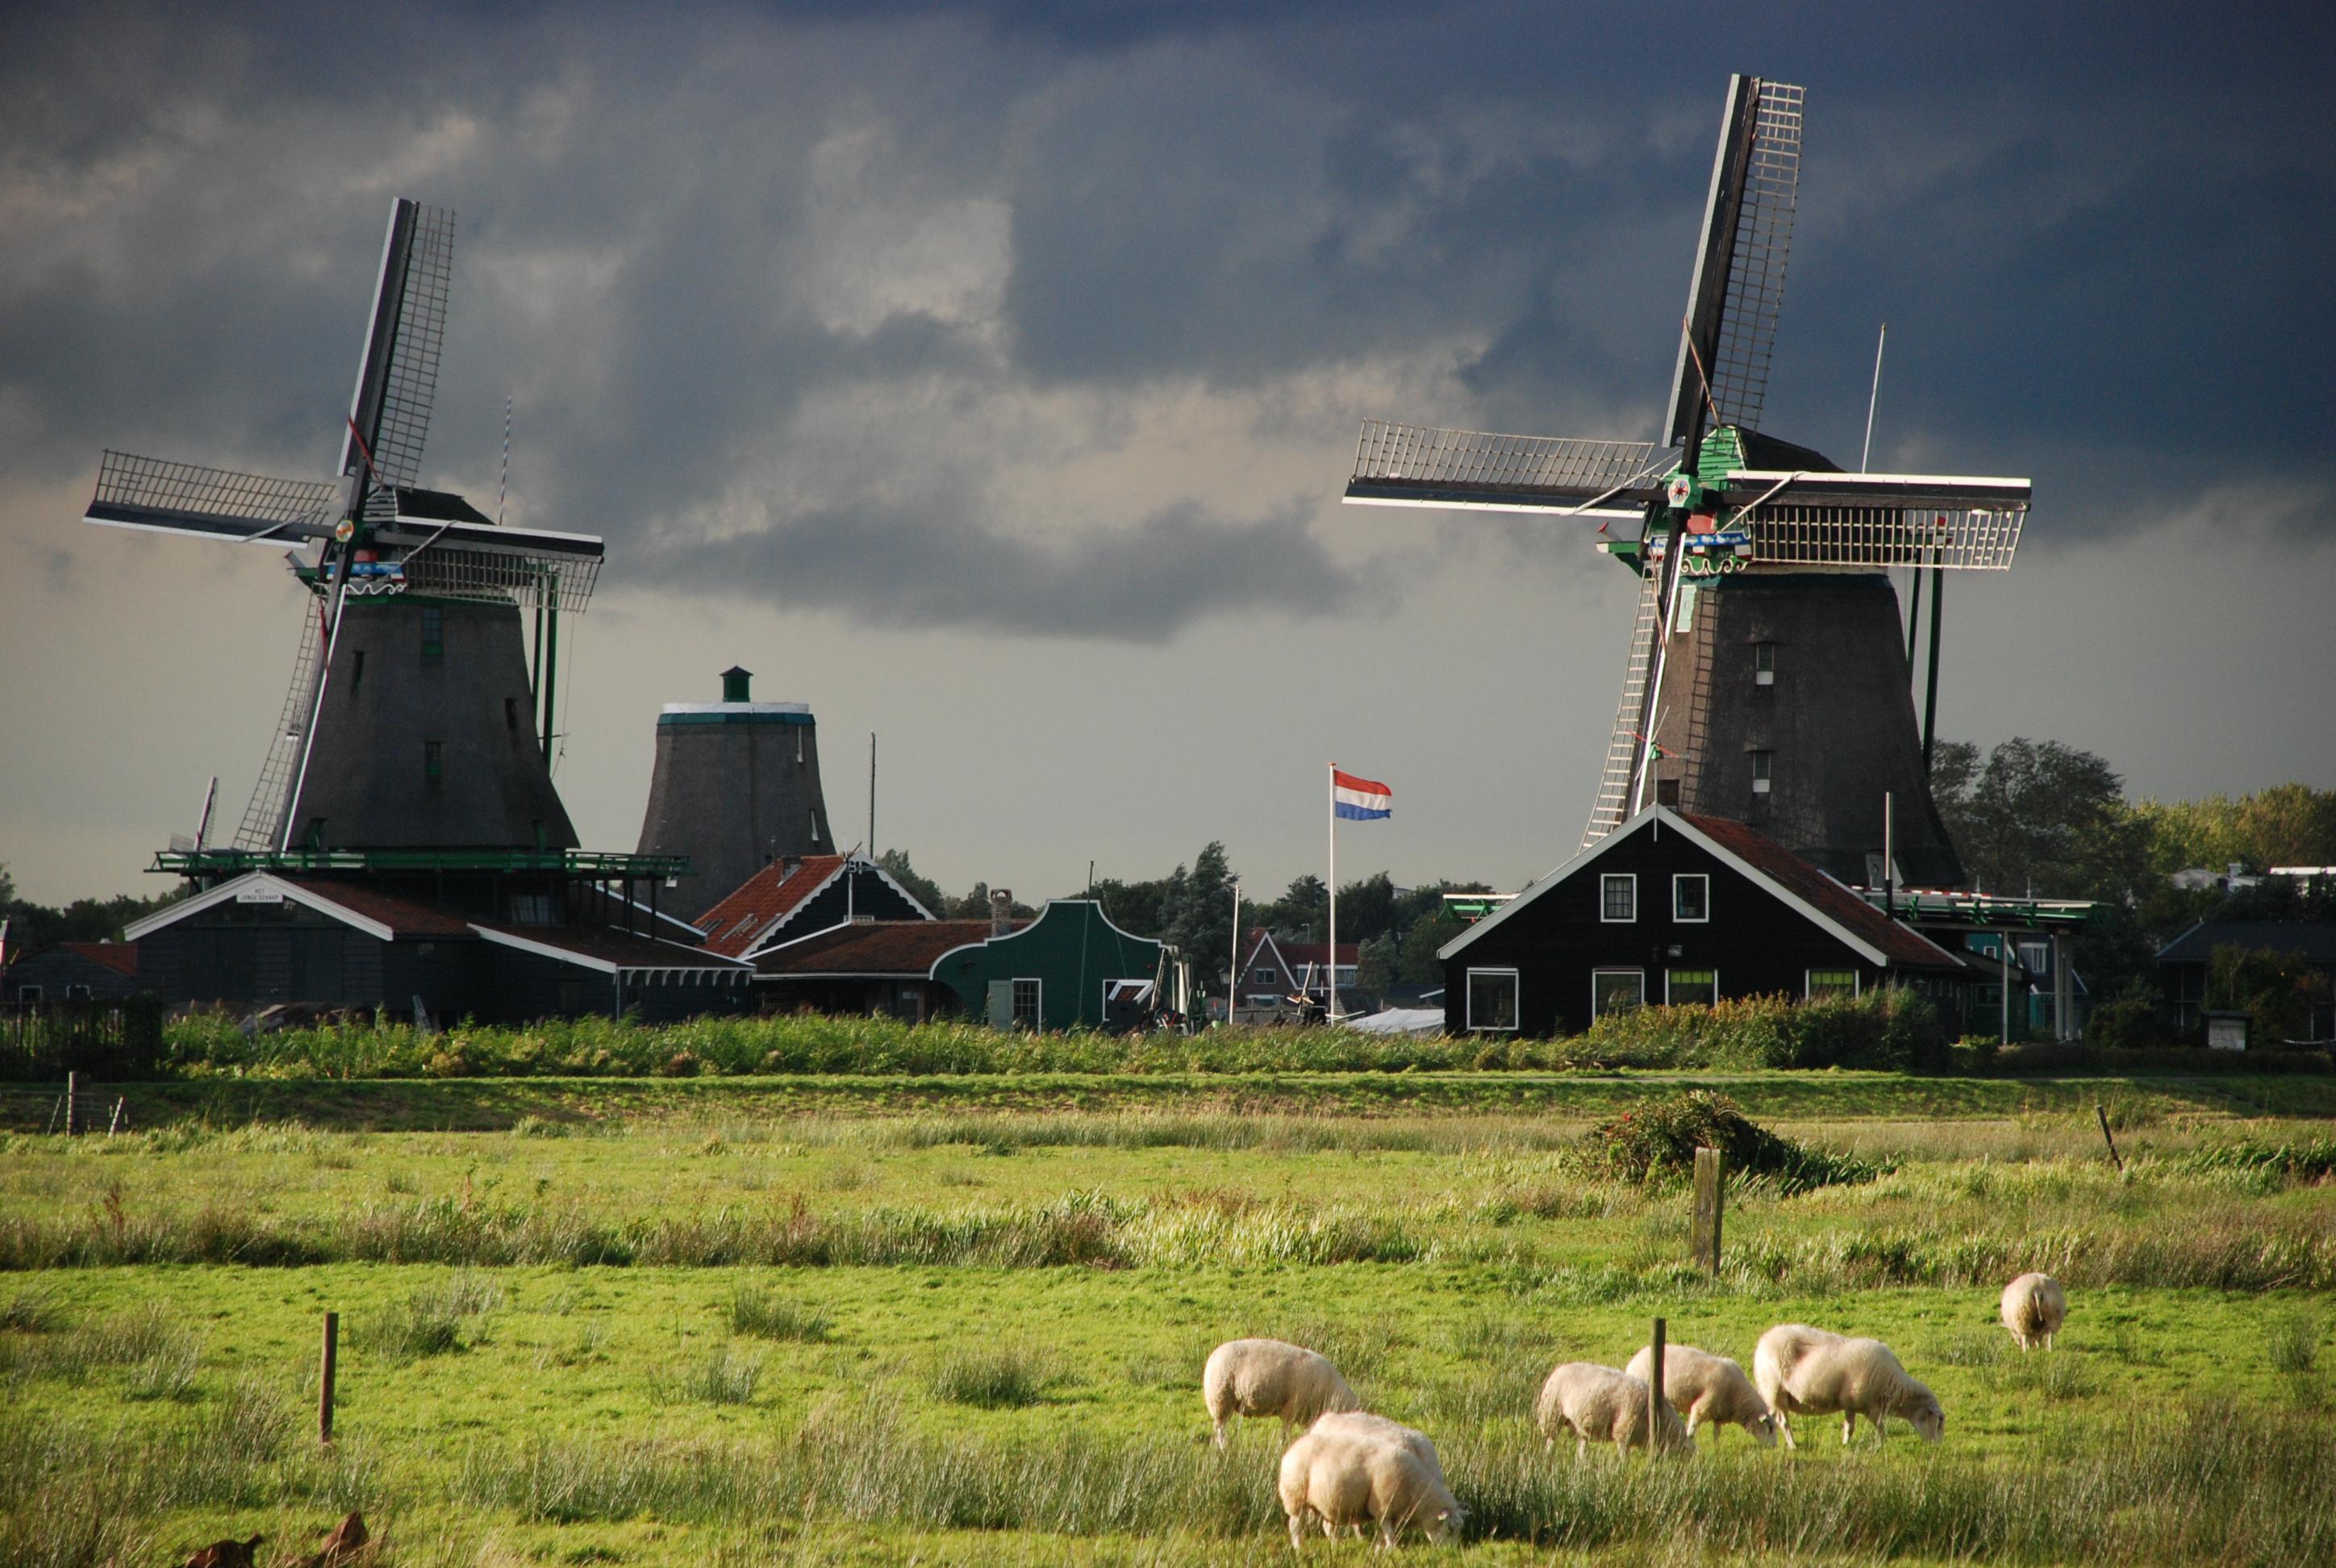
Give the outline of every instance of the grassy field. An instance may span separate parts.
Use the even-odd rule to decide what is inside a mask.
[[[1271,1479],[1279,1434],[1260,1425],[1222,1456],[1206,1446],[1198,1370],[1210,1346],[1240,1333],[1298,1339],[1331,1353],[1372,1406],[1430,1433],[1470,1516],[1471,1562],[1694,1563],[1737,1555],[1847,1562],[2321,1562],[2336,1555],[2336,1157],[2312,1079],[1954,1082],[1847,1073],[1731,1077],[1728,1090],[1779,1132],[1882,1166],[1874,1179],[1791,1193],[1757,1179],[1732,1195],[1728,1269],[1714,1281],[1684,1267],[1685,1195],[1596,1178],[1578,1150],[1591,1119],[1676,1085],[1652,1075],[1536,1080],[1476,1098],[1457,1083],[1358,1099],[1354,1084],[1290,1078],[1160,1095],[1084,1079],[1084,1109],[1052,1083],[1004,1079],[936,1096],[925,1080],[203,1085],[248,1098],[165,1101],[133,1136],[0,1136],[0,1564],[169,1561],[229,1532],[290,1551],[352,1506],[389,1534],[396,1563],[1286,1562]],[[1805,1423],[1798,1454],[1761,1451],[1741,1436],[1662,1466],[1545,1452],[1528,1416],[1540,1378],[1560,1359],[1626,1360],[1659,1313],[1674,1338],[1744,1359],[1767,1325],[1794,1319],[1887,1339],[1948,1410],[1945,1442],[1840,1445],[1836,1422]],[[2057,1352],[2022,1356],[1993,1321],[2001,1281],[2039,1265],[2069,1286],[2073,1318]],[[314,1442],[316,1342],[325,1310],[344,1321],[337,1442]],[[2111,1109],[2127,1170],[2108,1167],[2091,1107]]]

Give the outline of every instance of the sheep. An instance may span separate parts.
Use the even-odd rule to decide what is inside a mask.
[[[1878,1444],[1886,1437],[1886,1417],[1896,1416],[1907,1420],[1925,1441],[1936,1443],[1943,1433],[1943,1410],[1929,1388],[1908,1375],[1891,1350],[1878,1339],[1846,1338],[1801,1324],[1776,1325],[1764,1333],[1757,1344],[1754,1374],[1760,1393],[1768,1401],[1788,1449],[1797,1446],[1788,1421],[1793,1414],[1844,1414],[1843,1442],[1850,1442],[1857,1415],[1865,1415],[1875,1426]]]
[[[1465,1514],[1436,1472],[1400,1440],[1339,1423],[1318,1423],[1288,1447],[1280,1465],[1278,1485],[1292,1549],[1301,1551],[1308,1519],[1318,1520],[1323,1535],[1333,1538],[1344,1528],[1376,1522],[1381,1548],[1393,1548],[1406,1527],[1417,1524],[1434,1545],[1445,1542]]]
[[[1225,1447],[1227,1417],[1276,1416],[1281,1419],[1285,1443],[1293,1429],[1309,1426],[1325,1411],[1356,1411],[1361,1403],[1334,1365],[1318,1352],[1270,1339],[1241,1339],[1221,1344],[1208,1356],[1203,1373],[1203,1396],[1212,1423],[1214,1446]]]
[[[1667,1348],[1664,1369],[1665,1398],[1686,1417],[1685,1431],[1691,1440],[1699,1426],[1709,1426],[1716,1447],[1724,1424],[1738,1424],[1765,1447],[1776,1445],[1776,1417],[1737,1361],[1682,1344]],[[1652,1348],[1644,1346],[1627,1365],[1626,1375],[1649,1382],[1651,1378]]]
[[[1317,1418],[1309,1430],[1343,1433],[1392,1442],[1413,1454],[1440,1485],[1446,1484],[1435,1444],[1418,1430],[1376,1414],[1355,1410],[1329,1412]]]
[[[263,1534],[256,1534],[247,1540],[224,1538],[197,1551],[187,1559],[185,1568],[254,1568],[254,1553],[266,1538]]]
[[[2057,1281],[2043,1273],[2031,1271],[2018,1276],[2006,1286],[2000,1300],[2000,1320],[2025,1353],[2040,1341],[2049,1351],[2065,1320],[2068,1309],[2064,1292]]]
[[[1585,1362],[1570,1362],[1556,1367],[1545,1380],[1536,1404],[1536,1423],[1551,1447],[1561,1432],[1570,1430],[1577,1437],[1577,1458],[1586,1454],[1591,1440],[1612,1441],[1621,1454],[1646,1445],[1651,1392],[1646,1380],[1613,1368]],[[1664,1450],[1687,1448],[1692,1440],[1668,1401],[1660,1403],[1660,1443]]]

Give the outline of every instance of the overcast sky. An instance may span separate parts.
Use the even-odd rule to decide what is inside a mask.
[[[558,782],[589,846],[635,845],[661,702],[713,699],[725,666],[754,669],[756,696],[813,705],[838,832],[864,833],[868,733],[882,735],[877,838],[954,891],[979,877],[1030,896],[1163,872],[1214,837],[1259,891],[1322,865],[1325,760],[1389,781],[1397,815],[1341,834],[1339,872],[1523,882],[1577,841],[1611,720],[1635,585],[1573,524],[1339,506],[1359,419],[1645,440],[1657,435],[1728,73],[1745,70],[1807,87],[1802,202],[1765,429],[1856,463],[1877,326],[1889,322],[1874,466],[2034,476],[2037,500],[2016,568],[1950,582],[1941,726],[1954,737],[2052,736],[2102,753],[2141,796],[2336,783],[2336,155],[2328,7],[1955,6],[1925,23],[1888,5],[1060,4],[608,7],[13,5],[0,75],[0,856],[34,899],[161,888],[141,870],[217,775],[231,827],[276,723],[304,609],[275,552],[79,525],[104,446],[302,478],[331,473],[390,199],[404,195],[459,211],[454,295],[424,477],[493,509],[505,397],[515,403],[509,518],[608,538],[600,594],[569,638]]]

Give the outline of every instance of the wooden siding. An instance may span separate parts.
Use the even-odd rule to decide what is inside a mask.
[[[1518,973],[1518,1033],[1534,1037],[1578,1033],[1591,1024],[1591,972],[1603,969],[1641,969],[1649,1003],[1662,1002],[1666,970],[1716,970],[1718,995],[1726,998],[1779,993],[1800,998],[1810,969],[1854,969],[1862,989],[1871,989],[1882,979],[1881,969],[1757,883],[1691,842],[1684,833],[1647,827],[1637,831],[1553,887],[1528,890],[1530,901],[1445,962],[1445,1027],[1457,1033],[1467,1029],[1468,970],[1514,968]],[[1709,920],[1687,923],[1673,920],[1672,877],[1682,872],[1709,875]],[[1637,919],[1625,924],[1601,920],[1602,877],[1630,872],[1638,877]]]

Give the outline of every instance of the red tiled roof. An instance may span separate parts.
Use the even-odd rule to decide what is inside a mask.
[[[137,971],[139,950],[135,944],[125,942],[69,942],[57,943],[59,948],[76,954],[127,977],[134,977]]]
[[[732,957],[742,956],[760,935],[793,911],[842,868],[846,857],[840,855],[807,856],[791,866],[785,860],[773,862],[699,917],[696,923],[707,933],[706,949]]]
[[[1747,825],[1730,819],[1682,813],[1681,819],[1868,944],[1883,951],[1893,964],[1920,968],[1962,969],[1961,960],[1902,923],[1889,919],[1838,881]]]
[[[760,953],[755,963],[763,975],[871,975],[916,977],[927,975],[935,960],[952,949],[986,940],[993,932],[988,920],[856,922],[842,925]]]
[[[471,934],[470,924],[459,916],[388,897],[361,885],[322,879],[287,878],[301,889],[355,914],[389,927],[397,937],[465,937]]]

